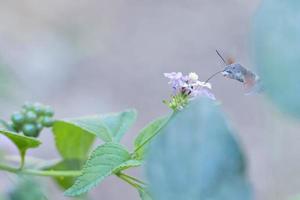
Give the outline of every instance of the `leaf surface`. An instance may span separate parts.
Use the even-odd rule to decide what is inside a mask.
[[[149,188],[154,200],[164,200],[168,199],[177,200],[191,199],[212,200],[248,200],[252,199],[251,192],[251,188],[247,179],[244,159],[243,154],[226,121],[215,102],[205,98],[193,99],[187,107],[173,115],[158,137],[154,139],[153,143],[150,146],[146,162],[146,173],[150,183]]]

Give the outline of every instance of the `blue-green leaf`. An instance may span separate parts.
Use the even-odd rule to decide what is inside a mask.
[[[150,146],[146,164],[146,172],[150,183],[149,188],[154,200],[167,200],[165,199],[180,200],[186,199],[193,200],[248,200],[252,199],[250,187],[246,176],[245,161],[241,150],[216,103],[208,99],[194,99],[185,109],[174,114],[167,124],[161,131],[160,135],[156,138]]]
[[[258,70],[264,87],[265,92],[270,98],[282,111],[287,112],[299,118],[300,116],[300,83],[299,79],[300,69],[299,65],[300,61],[300,28],[299,24],[300,18],[300,1],[290,0],[263,0],[255,18],[254,31],[254,40],[256,61],[258,66]]]
[[[74,185],[65,192],[65,195],[70,196],[77,196],[87,192],[99,184],[108,176],[112,175],[116,169],[118,169],[126,162],[130,159],[130,154],[125,148],[118,144],[114,143],[107,143],[100,146],[94,150],[84,166],[82,171],[82,175],[77,178]]]
[[[9,200],[47,200],[47,198],[44,193],[42,186],[41,188],[41,183],[37,182],[38,181],[29,177],[22,176],[18,178],[19,181],[16,186],[13,190],[9,192]]]

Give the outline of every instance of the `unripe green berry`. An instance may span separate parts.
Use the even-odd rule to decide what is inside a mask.
[[[42,121],[42,125],[46,127],[51,127],[53,125],[54,121],[55,120],[47,116],[45,117],[44,117]]]
[[[36,114],[40,116],[44,114],[45,110],[42,104],[38,103],[35,103],[34,105],[34,109],[33,109]]]
[[[36,113],[32,111],[28,111],[25,115],[25,118],[26,122],[31,123],[35,122],[36,121],[38,117]]]
[[[27,102],[23,105],[23,109],[28,110],[26,111],[33,110],[34,109],[34,105],[32,103],[28,102]]]
[[[39,133],[40,132],[41,132],[43,128],[43,125],[41,123],[37,123],[36,126],[36,127]]]
[[[18,112],[16,113],[14,113],[11,117],[12,122],[16,125],[18,126],[22,125],[25,121],[25,118],[23,114]]]
[[[38,136],[38,132],[37,127],[33,124],[25,124],[22,129],[22,130],[24,134],[25,135],[31,137],[36,137]]]
[[[46,106],[44,110],[45,115],[51,117],[54,115],[54,109],[53,111],[52,107],[48,106]]]
[[[19,132],[20,127],[19,127],[15,124],[11,122],[8,122],[8,126],[10,127],[11,131],[15,132]]]

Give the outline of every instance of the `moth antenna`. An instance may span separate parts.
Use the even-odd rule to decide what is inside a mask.
[[[218,52],[220,51],[216,50],[217,55],[221,58],[225,65],[227,65],[227,63],[220,53]]]
[[[204,83],[206,83],[212,79],[214,77],[220,73],[224,72],[224,70],[220,71],[219,71],[211,75]]]

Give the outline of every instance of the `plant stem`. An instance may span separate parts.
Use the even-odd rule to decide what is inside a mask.
[[[125,175],[124,177],[124,174],[120,173],[118,174],[116,174],[119,178],[123,180],[132,186],[139,190],[141,190],[144,188],[138,184],[134,182],[132,182],[134,181],[130,179]]]
[[[136,182],[138,183],[146,186],[147,184],[144,182],[136,178],[129,175],[123,173],[119,173],[119,175],[121,175]]]
[[[19,170],[22,170],[25,164],[25,158],[26,150],[24,151],[25,150],[20,150],[20,154],[21,160]]]
[[[80,175],[81,173],[81,171],[70,171],[64,170],[66,171],[47,170],[36,170],[24,169],[20,169],[5,165],[1,164],[0,165],[0,170],[1,170],[17,174],[23,174],[39,176],[43,176],[58,177],[75,177]]]

